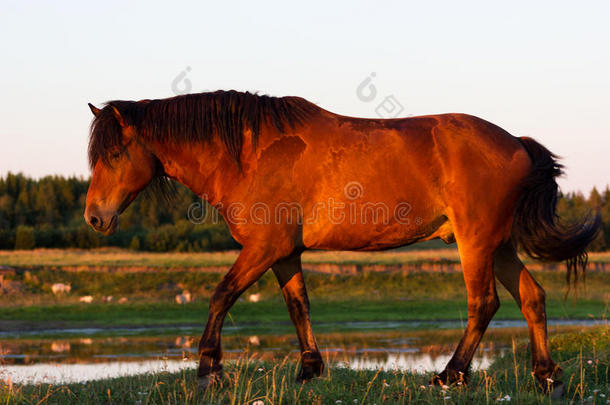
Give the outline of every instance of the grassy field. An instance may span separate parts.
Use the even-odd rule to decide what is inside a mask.
[[[188,254],[177,253],[155,254],[103,249],[94,251],[48,250],[0,252],[0,266],[17,267],[18,271],[4,274],[5,285],[19,286],[14,293],[0,295],[0,330],[16,332],[27,330],[43,336],[52,328],[100,327],[99,335],[113,334],[112,328],[150,327],[159,329],[155,333],[172,333],[172,327],[190,325],[199,333],[206,321],[209,298],[223,275],[222,271],[199,271],[196,267],[229,266],[238,252]],[[163,373],[60,386],[0,384],[0,403],[128,403],[132,404],[199,403],[268,404],[313,403],[497,403],[508,395],[513,403],[548,403],[550,399],[534,389],[534,383],[527,367],[529,360],[526,346],[518,346],[514,353],[497,360],[487,373],[475,372],[468,388],[432,389],[427,387],[428,375],[383,371],[360,371],[332,368],[321,378],[304,385],[295,384],[296,359],[291,357],[282,362],[271,364],[246,356],[236,363],[227,364],[227,376],[222,385],[203,394],[196,391],[194,371],[173,374]],[[466,323],[466,293],[462,274],[458,272],[358,272],[354,274],[329,274],[306,271],[305,277],[311,301],[312,319],[316,333],[342,332],[359,329],[352,322],[428,321],[422,328],[434,327],[430,322],[445,320]],[[567,401],[607,404],[603,395],[608,395],[608,327],[593,332],[553,336],[553,349],[566,371]],[[224,332],[239,334],[294,333],[274,275],[269,271],[239,299],[224,326],[239,326]],[[581,283],[578,301],[565,300],[565,271],[535,271],[535,277],[547,291],[547,315],[549,319],[607,319],[610,299],[610,277],[605,272],[589,272],[585,291]],[[309,252],[304,255],[304,263],[343,265],[377,265],[439,263],[455,263],[459,259],[455,249],[374,253],[330,252]],[[499,285],[498,291],[502,304],[494,319],[523,319],[519,309],[507,292]],[[186,289],[194,295],[194,302],[182,305],[174,304],[174,296]],[[54,296],[50,288],[53,283],[69,283],[73,288],[69,294]],[[593,255],[592,261],[610,262],[610,253]],[[93,304],[79,303],[79,296],[92,295]],[[248,302],[249,294],[260,294],[260,302]],[[114,296],[114,302],[103,302],[101,297]],[[127,303],[117,303],[120,297],[127,297]]]
[[[15,266],[20,267],[37,266],[56,267],[73,266],[115,266],[122,267],[137,266],[159,268],[168,267],[189,267],[230,266],[237,257],[238,251],[191,253],[163,253],[141,252],[110,248],[94,249],[95,250],[61,249],[42,249],[19,251],[0,251],[0,266]],[[401,264],[417,264],[440,261],[457,263],[459,259],[456,247],[449,248],[416,250],[414,249],[379,252],[304,252],[303,257],[303,262],[313,264],[378,264],[382,265]],[[610,252],[595,252],[590,254],[590,262],[610,263]],[[532,261],[524,258],[525,263]]]
[[[111,304],[32,306],[15,306],[1,308],[0,324],[4,330],[38,330],[42,332],[50,328],[87,327],[127,327],[160,326],[168,328],[179,325],[203,326],[207,316],[207,305],[203,303],[193,303],[182,305],[163,303],[132,303],[127,305]],[[349,328],[349,322],[429,321],[445,320],[453,320],[466,322],[466,302],[450,300],[437,301],[431,300],[403,301],[378,300],[374,301],[353,300],[337,301],[314,300],[311,306],[311,312],[315,330],[319,332],[341,329],[341,324],[346,324],[345,328]],[[269,300],[256,303],[238,302],[231,311],[225,325],[237,325],[244,332],[263,334],[267,331],[290,333],[293,329],[284,303],[280,300]],[[549,301],[547,309],[548,319],[606,319],[608,315],[608,308],[606,303],[582,300],[576,305],[562,301]],[[514,302],[508,301],[503,304],[494,319],[504,320],[523,319],[521,312]]]
[[[217,272],[192,271],[162,267],[153,271],[137,272],[105,271],[73,271],[43,267],[17,273],[4,279],[21,284],[19,293],[0,295],[0,330],[38,330],[42,332],[50,328],[83,327],[103,327],[192,325],[202,326],[206,319],[209,298],[224,274]],[[352,274],[329,274],[306,272],[305,276],[311,302],[312,317],[316,330],[323,332],[329,323],[366,322],[371,321],[466,320],[466,291],[461,273],[423,272],[406,273],[398,272],[371,272]],[[535,276],[547,292],[547,314],[550,319],[603,319],[608,317],[610,294],[610,278],[607,273],[593,272],[588,275],[586,294],[581,285],[578,302],[563,299],[566,290],[564,273],[556,271],[539,271]],[[232,310],[230,320],[241,327],[265,331],[266,325],[275,324],[290,334],[292,327],[278,285],[272,272],[268,272],[240,298]],[[495,319],[523,319],[519,309],[503,287],[497,286],[502,305]],[[193,294],[194,302],[183,305],[174,304],[174,296],[186,289]],[[57,296],[51,293],[52,283],[69,283],[72,287],[71,293]],[[249,294],[260,294],[261,301],[257,303],[246,302]],[[79,303],[79,297],[91,295],[94,301],[90,304]],[[110,303],[102,302],[102,297],[113,296],[114,300]],[[122,297],[129,298],[123,305],[116,302]],[[230,253],[217,253],[219,258]],[[96,252],[83,254],[96,256]],[[77,254],[71,251],[64,254]]]
[[[468,386],[428,387],[431,375],[415,374],[396,371],[357,371],[346,368],[330,368],[322,377],[303,384],[294,383],[298,365],[293,357],[273,364],[262,362],[246,355],[236,362],[228,365],[222,383],[203,392],[197,391],[195,372],[191,370],[175,373],[160,373],[65,385],[14,385],[6,382],[0,386],[0,401],[5,404],[72,404],[95,403],[118,404],[352,404],[412,403],[433,404],[495,404],[501,402],[523,404],[570,404],[574,403],[607,404],[610,393],[609,377],[610,359],[610,330],[606,327],[584,333],[564,334],[551,339],[551,348],[564,371],[563,378],[566,388],[565,398],[555,401],[538,389],[531,374],[528,347],[517,344],[512,351],[499,358],[485,372],[474,372]]]
[[[220,272],[192,271],[184,269],[160,268],[153,271],[136,272],[126,271],[74,271],[57,268],[41,267],[4,276],[6,281],[16,282],[16,293],[0,295],[0,305],[16,305],[66,303],[77,302],[79,296],[92,295],[97,302],[104,296],[113,296],[115,300],[125,296],[131,300],[172,301],[176,295],[186,289],[199,301],[209,299],[224,273]],[[363,272],[352,274],[331,274],[306,271],[305,277],[311,299],[343,300],[349,298],[364,298],[368,300],[387,299],[404,300],[433,299],[448,300],[465,299],[466,293],[462,274],[458,272],[426,272],[422,271],[406,272]],[[607,301],[610,296],[610,274],[603,272],[591,272],[587,275],[586,292],[581,282],[579,298]],[[566,290],[565,273],[561,271],[537,271],[535,277],[547,291],[547,297],[554,299],[563,298]],[[271,272],[267,272],[246,294],[260,293],[263,300],[281,297],[276,279]],[[71,284],[72,292],[57,297],[52,294],[51,287],[55,283]],[[497,287],[501,297],[505,294],[503,287]]]
[[[223,274],[160,269],[154,272],[132,273],[40,269],[15,276],[25,289],[18,294],[0,296],[0,324],[3,329],[46,329],[50,327],[119,326],[129,325],[146,326],[169,325],[203,325],[207,315],[208,300]],[[362,321],[458,320],[466,319],[466,293],[461,273],[410,273],[372,272],[349,275],[310,273],[305,275],[311,302],[312,319],[316,324]],[[536,277],[547,291],[547,314],[550,319],[601,319],[607,317],[610,297],[610,277],[605,273],[591,273],[588,278],[586,295],[581,287],[578,301],[564,300],[565,280],[562,273],[545,271],[536,273]],[[231,317],[237,324],[262,328],[271,323],[282,323],[291,331],[289,319],[276,279],[269,271],[263,278],[248,290],[231,311]],[[501,306],[495,319],[523,319],[520,311],[508,293],[498,286]],[[50,291],[50,286],[57,282],[69,283],[73,286],[70,294],[55,297]],[[194,295],[194,302],[178,306],[174,301],[175,294],[187,288]],[[82,295],[93,295],[94,302],[89,304],[77,302]],[[260,294],[261,302],[253,303],[247,301],[249,294]],[[115,300],[110,303],[102,302],[102,297],[112,295]],[[128,302],[123,304],[116,303],[120,297],[128,297]]]

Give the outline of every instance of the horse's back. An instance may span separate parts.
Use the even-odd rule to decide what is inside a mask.
[[[304,227],[303,235],[306,247],[333,248],[349,240],[351,249],[382,249],[437,237],[453,240],[451,220],[456,211],[483,209],[487,210],[505,200],[518,186],[529,170],[529,158],[517,139],[499,127],[473,116],[462,114],[443,114],[391,120],[369,120],[338,116],[309,132],[304,141],[307,146],[294,165],[293,172],[298,173],[300,185],[305,192],[304,208],[309,213],[322,203],[327,208],[317,213],[317,220]],[[328,206],[329,201],[344,207],[346,217],[332,218]],[[385,214],[384,221],[379,222],[379,213]],[[397,218],[401,211],[404,217]]]

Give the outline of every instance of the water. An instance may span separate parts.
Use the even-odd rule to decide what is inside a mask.
[[[111,329],[112,336],[98,335],[109,330],[78,329],[56,330],[44,337],[36,337],[30,332],[5,332],[0,343],[0,380],[9,378],[16,383],[68,383],[161,371],[173,372],[196,367],[199,327],[173,328],[160,335],[157,327],[150,336],[145,336],[147,328]],[[347,327],[352,331],[318,334],[318,341],[326,364],[357,369],[393,369],[426,372],[442,370],[450,358],[462,334],[461,322],[445,321],[429,322],[375,322],[340,324],[341,329]],[[268,361],[289,357],[291,361],[298,361],[298,346],[295,334],[279,335],[266,335],[242,333],[235,326],[231,334],[223,338],[224,355],[227,363],[245,355]],[[527,330],[521,321],[495,321],[490,327],[473,360],[473,368],[486,369],[494,358],[512,349],[513,338],[520,342],[527,339]],[[550,332],[580,329],[601,323],[592,321],[549,321]],[[332,330],[331,325],[325,325],[327,330]]]

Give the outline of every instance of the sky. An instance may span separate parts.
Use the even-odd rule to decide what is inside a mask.
[[[92,116],[86,104],[118,99],[164,98],[187,92],[234,89],[278,96],[293,95],[304,97],[326,109],[345,115],[368,117],[406,116],[461,111],[489,120],[517,136],[531,136],[562,157],[567,176],[558,182],[564,191],[590,191],[593,186],[603,190],[610,182],[610,41],[610,2],[514,1],[509,2],[363,1],[285,1],[143,2],[23,1],[1,0],[0,15],[0,175],[15,171],[38,177],[50,174],[89,176],[86,157],[88,130]]]

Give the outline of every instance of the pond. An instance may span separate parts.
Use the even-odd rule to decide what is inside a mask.
[[[198,337],[201,329],[190,326],[168,329],[135,328],[131,329],[58,329],[39,337],[32,332],[15,331],[0,333],[0,380],[9,378],[15,383],[70,383],[150,372],[168,371],[172,372],[196,367]],[[326,363],[332,366],[359,369],[393,369],[423,372],[441,371],[449,360],[462,334],[460,321],[437,321],[433,322],[376,322],[336,324],[336,332],[317,334],[318,342]],[[269,335],[269,326],[264,328],[265,333],[252,333],[252,329],[244,330],[234,326],[227,326],[223,346],[226,363],[248,355],[257,360],[276,361],[288,357],[289,361],[298,361],[298,346],[295,334]],[[518,345],[527,339],[527,328],[523,321],[494,321],[491,325],[473,360],[473,369],[486,369],[495,357],[511,350],[515,341]],[[550,333],[580,329],[597,325],[599,321],[564,321],[549,321]],[[325,324],[323,330],[333,330],[333,325]]]

